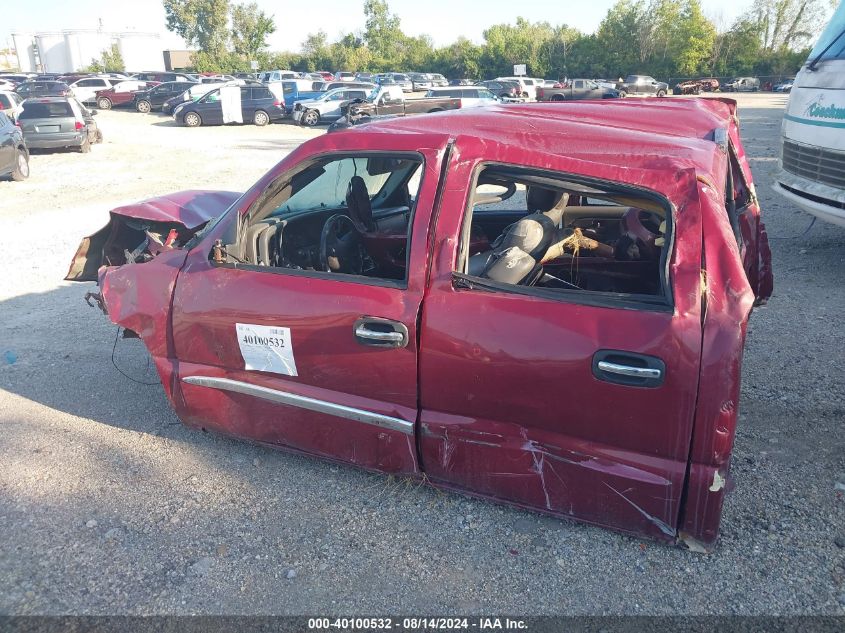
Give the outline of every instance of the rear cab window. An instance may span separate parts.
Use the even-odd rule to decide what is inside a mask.
[[[49,102],[37,102],[27,101],[24,105],[23,111],[20,116],[21,119],[61,118],[75,116],[73,111],[69,102],[65,101]]]
[[[599,182],[574,175],[501,165],[488,165],[479,170],[464,220],[456,276],[456,283],[490,290],[507,291],[577,302],[623,305],[662,309],[671,305],[668,274],[668,257],[672,240],[671,204],[662,197],[620,184]]]

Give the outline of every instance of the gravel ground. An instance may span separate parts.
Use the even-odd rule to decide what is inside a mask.
[[[88,287],[61,282],[78,241],[105,223],[108,209],[121,203],[186,188],[244,189],[303,140],[321,132],[285,125],[182,129],[163,117],[116,111],[98,115],[107,141],[87,155],[59,152],[34,155],[27,183],[0,182],[0,238],[6,266],[0,288],[0,614],[194,613],[381,614],[387,613],[642,614],[842,614],[845,610],[845,398],[844,394],[845,230],[821,223],[802,236],[810,218],[771,192],[784,97],[741,94],[741,123],[773,245],[776,289],[769,306],[753,314],[745,362],[741,420],[734,455],[735,489],[726,502],[719,546],[712,556],[693,553],[361,471],[183,428],[170,410],[160,386],[141,386],[121,376],[110,363],[115,328],[81,300]],[[115,359],[124,371],[141,380],[154,379],[140,342],[121,341]]]

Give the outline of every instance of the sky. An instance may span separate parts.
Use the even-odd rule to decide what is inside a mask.
[[[532,21],[547,21],[553,24],[567,24],[587,33],[594,32],[614,0],[594,0],[571,2],[554,0],[388,0],[391,11],[400,17],[403,30],[410,35],[429,34],[438,46],[449,44],[462,35],[479,43],[483,41],[482,32],[491,25],[499,23],[513,23],[518,15]],[[43,31],[73,29],[96,29],[102,19],[104,29],[117,31],[130,30],[161,33],[162,49],[186,47],[180,38],[166,30],[164,9],[160,0],[136,0],[132,2],[117,0],[39,0],[31,4],[18,0],[10,0],[0,14],[0,49],[10,45],[10,33],[17,31]],[[268,40],[271,51],[298,51],[305,36],[323,29],[332,41],[346,33],[362,30],[364,25],[363,0],[317,0],[306,2],[255,0],[261,9],[275,18],[277,30]],[[712,19],[727,26],[750,4],[750,0],[702,0],[703,11]]]

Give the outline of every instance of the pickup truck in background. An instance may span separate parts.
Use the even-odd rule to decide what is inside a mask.
[[[401,89],[397,86],[383,86],[366,99],[351,101],[341,106],[342,115],[347,121],[352,122],[365,117],[381,116],[385,115],[400,116],[415,114],[430,113],[457,109],[461,108],[462,103],[460,98],[442,97],[428,97],[420,99],[405,99]]]
[[[620,92],[620,97],[635,96],[650,96],[665,97],[669,91],[668,83],[656,81],[652,76],[638,75],[628,75],[624,81],[617,83],[616,89]]]
[[[757,92],[760,88],[760,82],[758,78],[752,77],[739,77],[728,82],[722,86],[722,90],[726,92]]]
[[[594,81],[586,79],[574,79],[567,82],[561,87],[556,88],[541,86],[536,88],[537,101],[555,101],[572,100],[595,99],[613,99],[621,97],[618,90],[610,88],[604,88]]]

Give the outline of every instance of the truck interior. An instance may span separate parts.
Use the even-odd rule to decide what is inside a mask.
[[[623,185],[517,168],[490,166],[482,170],[474,187],[464,225],[458,275],[480,284],[496,284],[510,287],[629,295],[653,303],[665,303],[667,282],[665,248],[671,239],[671,207],[664,198]],[[409,227],[420,182],[422,159],[416,155],[326,158],[272,184],[247,214],[232,244],[226,244],[226,263],[363,276],[401,283],[405,281]]]
[[[592,181],[572,176],[499,166],[488,166],[479,173],[468,207],[463,230],[457,276],[471,283],[537,288],[565,291],[586,291],[648,297],[646,301],[664,301],[666,290],[667,245],[671,244],[671,207],[667,201],[655,195],[618,184]]]
[[[376,278],[401,283],[405,281],[407,248],[410,223],[422,173],[422,157],[415,155],[356,156],[318,160],[291,176],[284,176],[270,186],[247,214],[234,242],[226,245],[227,262],[292,270],[319,271]]]

